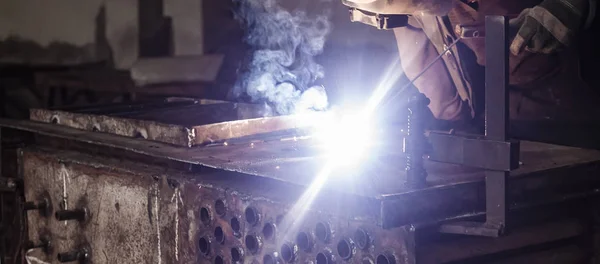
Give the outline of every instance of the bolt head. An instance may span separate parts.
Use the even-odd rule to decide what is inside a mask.
[[[12,189],[12,188],[16,188],[16,183],[13,181],[8,181],[7,186]]]

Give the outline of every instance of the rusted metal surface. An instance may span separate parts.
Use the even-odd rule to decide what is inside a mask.
[[[291,192],[271,191],[263,184],[254,184],[245,188],[237,188],[250,182],[239,184],[224,177],[211,177],[207,175],[193,175],[146,166],[135,166],[125,161],[101,159],[76,152],[62,152],[27,149],[22,152],[24,177],[26,186],[26,198],[33,201],[39,198],[41,194],[48,193],[55,210],[86,207],[89,213],[89,219],[82,221],[58,221],[53,214],[44,217],[36,212],[28,212],[29,238],[33,241],[41,241],[43,237],[50,237],[53,245],[51,252],[47,253],[40,248],[30,250],[26,256],[57,264],[56,252],[69,252],[86,243],[91,250],[91,263],[212,263],[217,258],[223,258],[224,263],[233,263],[232,249],[242,253],[238,263],[264,262],[265,257],[283,258],[281,247],[288,244],[293,248],[302,247],[306,241],[309,248],[297,250],[294,258],[301,263],[315,259],[320,254],[329,254],[338,261],[343,257],[354,263],[367,259],[375,259],[383,253],[399,262],[408,259],[403,229],[382,230],[370,214],[349,216],[346,212],[347,207],[356,206],[345,199],[322,199],[330,205],[318,203],[299,211],[295,210],[292,203],[280,202],[301,200]],[[257,239],[258,244],[252,245],[252,239]],[[320,211],[316,208],[330,208]]]
[[[3,128],[32,132],[43,137],[37,137],[37,147],[25,148],[21,158],[27,201],[38,201],[47,191],[56,213],[66,197],[68,209],[86,207],[91,217],[84,221],[57,221],[53,212],[46,218],[37,211],[28,211],[29,239],[38,244],[44,236],[51,235],[55,246],[49,255],[40,248],[32,249],[27,255],[56,264],[56,253],[77,250],[81,245],[90,244],[92,263],[214,263],[222,258],[225,263],[233,263],[232,250],[244,254],[241,263],[265,262],[265,258],[274,258],[283,263],[285,247],[295,248],[297,264],[330,257],[341,263],[363,263],[380,258],[394,258],[397,263],[439,263],[462,260],[514,249],[514,241],[522,243],[519,247],[569,238],[582,233],[580,226],[562,223],[527,230],[503,242],[478,238],[424,240],[420,233],[431,225],[454,219],[472,220],[473,216],[481,216],[485,209],[483,201],[484,175],[478,170],[466,171],[454,165],[427,162],[429,188],[411,190],[402,185],[402,165],[392,161],[400,158],[391,153],[365,160],[365,169],[352,172],[340,171],[332,174],[306,211],[294,209],[294,204],[308,200],[303,195],[320,171],[324,162],[315,143],[308,140],[238,141],[199,148],[183,148],[161,143],[29,121],[1,120]],[[600,183],[596,176],[600,165],[599,152],[522,141],[521,150],[521,167],[511,174],[511,209],[528,208],[533,205],[557,204],[571,195],[593,196]],[[566,259],[581,257],[577,252],[568,251],[563,255]],[[161,166],[160,160],[192,166]],[[313,244],[305,251],[299,248],[305,238]],[[531,258],[548,259],[547,254],[535,255]],[[234,231],[236,221],[240,222],[240,231]],[[296,220],[296,225],[289,226],[290,219]],[[324,230],[329,235],[321,242]],[[254,252],[253,241],[259,242]],[[426,250],[435,248],[437,254]]]
[[[0,124],[5,127],[14,128],[35,133],[129,151],[135,153],[182,162],[244,173],[271,178],[303,185],[308,185],[312,180],[315,172],[319,170],[325,160],[315,152],[310,150],[311,143],[307,141],[279,141],[232,144],[202,148],[181,148],[155,142],[150,142],[140,139],[120,137],[103,133],[98,133],[34,122],[2,119]],[[531,142],[522,142],[521,151],[521,167],[512,172],[512,177],[518,178],[536,173],[543,175],[544,172],[559,168],[576,168],[600,160],[600,152]],[[429,174],[428,181],[431,188],[440,188],[447,185],[452,186],[458,183],[478,182],[482,180],[482,172],[477,170],[466,170],[454,165],[434,163],[430,162],[426,164]],[[388,161],[398,157],[379,157],[382,162],[375,168],[382,179],[389,179],[379,192],[365,192],[363,188],[357,189],[356,193],[375,196],[404,193],[410,191],[401,187],[403,165]],[[338,181],[350,181],[342,177]]]
[[[281,141],[249,143],[200,148],[180,148],[154,142],[80,130],[26,121],[3,120],[3,125],[52,137],[94,146],[106,148],[103,152],[114,149],[113,154],[118,155],[119,151],[203,167],[236,172],[246,175],[253,175],[301,186],[309,186],[323,165],[323,158],[312,152],[310,147],[299,141]],[[402,165],[392,161],[399,157],[377,157],[379,162],[353,174],[349,172],[341,171],[335,173],[329,178],[322,191],[327,192],[332,190],[361,196],[381,199],[382,223],[386,229],[410,223],[436,221],[455,217],[481,214],[485,208],[482,202],[484,184],[482,171],[465,171],[454,165],[427,163],[429,187],[421,190],[411,190],[402,185],[403,169]],[[522,167],[511,174],[511,207],[517,208],[547,201],[559,201],[579,192],[593,192],[598,185],[596,174],[600,153],[594,151],[527,142],[522,142],[521,151]],[[565,176],[569,177],[569,185],[564,182]]]
[[[118,135],[132,137],[140,137],[172,144],[189,146],[192,132],[187,128],[158,123],[152,121],[116,119],[102,115],[90,115],[59,111],[51,111],[31,109],[31,119],[37,121],[53,123],[91,131],[96,130],[111,133]]]
[[[196,104],[168,106],[163,107],[157,106],[140,109],[135,107],[115,109],[107,113],[107,109],[100,108],[95,111],[103,114],[96,114],[87,112],[35,109],[30,110],[30,119],[36,121],[57,124],[84,130],[109,133],[123,136],[136,137],[187,147],[258,134],[298,128],[298,124],[293,117],[283,116],[262,118],[265,114],[263,106],[257,105],[230,103],[214,103],[212,104]]]
[[[290,185],[280,181],[264,181],[252,176],[227,177],[232,173],[220,171],[207,174],[172,171],[146,164],[138,164],[117,158],[111,159],[76,152],[29,148],[22,152],[27,201],[36,201],[48,193],[55,212],[60,210],[62,204],[71,209],[85,206],[91,214],[87,221],[57,221],[52,212],[47,218],[36,211],[28,211],[29,237],[33,242],[39,242],[44,237],[50,236],[54,246],[49,254],[41,248],[31,249],[26,256],[57,264],[56,252],[69,252],[86,243],[90,245],[92,263],[214,263],[215,259],[222,258],[227,263],[232,263],[232,250],[243,253],[240,263],[261,263],[267,257],[284,258],[282,246],[295,248],[301,245],[305,236],[311,244],[306,251],[298,248],[295,257],[298,263],[313,261],[322,253],[326,253],[339,262],[360,263],[364,260],[376,260],[379,256],[393,257],[397,263],[445,263],[452,260],[461,260],[576,236],[582,232],[582,226],[576,221],[539,226],[521,231],[515,229],[515,234],[502,240],[471,238],[453,242],[442,240],[437,244],[421,244],[415,248],[415,233],[421,228],[410,226],[385,230],[378,225],[373,212],[368,210],[358,214],[348,214],[357,203],[329,191],[324,199],[316,199],[308,211],[295,211],[293,206],[295,201],[302,201],[303,187]],[[254,252],[254,246],[247,239],[260,241]],[[291,219],[298,222],[296,226],[288,227]],[[582,257],[566,253],[567,257]]]
[[[152,223],[148,215],[149,211],[158,208],[158,204],[152,200],[154,194],[158,192],[159,185],[150,177],[141,177],[135,178],[129,173],[118,173],[99,170],[93,167],[84,167],[47,157],[36,155],[30,152],[23,151],[23,173],[26,189],[25,196],[28,201],[35,201],[45,192],[49,192],[50,202],[55,210],[87,207],[91,218],[84,222],[70,221],[57,221],[53,213],[48,216],[42,216],[37,212],[28,212],[29,239],[38,243],[45,234],[51,237],[52,247],[51,255],[34,250],[28,254],[28,258],[37,258],[50,263],[58,263],[55,256],[60,252],[66,252],[76,249],[80,244],[89,243],[93,249],[91,263],[117,263],[124,260],[136,263],[152,262],[157,263],[161,256],[157,249],[158,230],[164,228],[158,217]],[[141,246],[133,249],[132,246]],[[168,203],[164,206],[168,209]]]

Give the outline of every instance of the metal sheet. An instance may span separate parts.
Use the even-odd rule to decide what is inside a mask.
[[[88,207],[91,217],[89,222],[65,221],[56,221],[53,213],[46,217],[41,215],[36,211],[29,211],[27,215],[28,235],[29,239],[37,243],[43,235],[51,237],[52,249],[51,254],[46,255],[39,250],[28,254],[29,258],[34,257],[50,263],[58,263],[56,257],[57,253],[70,251],[85,243],[89,243],[93,249],[91,263],[116,263],[125,262],[138,263],[166,261],[169,255],[161,256],[164,250],[156,244],[160,237],[157,233],[162,229],[169,229],[169,216],[159,216],[155,213],[155,220],[149,213],[153,210],[168,210],[173,206],[161,199],[161,206],[154,202],[157,185],[151,177],[132,178],[133,174],[103,171],[90,167],[83,167],[62,162],[55,159],[23,152],[23,174],[25,185],[25,197],[27,201],[37,201],[38,197],[45,192],[49,192],[51,204],[56,210],[79,208],[83,206]]]
[[[131,137],[137,137],[187,147],[222,141],[228,139],[290,129],[299,128],[293,117],[286,116],[259,118],[264,115],[262,106],[243,104],[228,104],[211,104],[205,105],[195,104],[169,108],[149,109],[141,111],[125,111],[115,112],[109,115],[99,115],[56,110],[34,109],[30,110],[30,119],[36,121],[57,124],[84,130],[102,132]]]
[[[55,111],[39,109],[32,109],[30,112],[30,119],[36,121],[58,124],[80,129],[91,131],[98,131],[110,133],[122,136],[147,138],[147,139],[183,146],[190,146],[192,143],[193,133],[189,128],[160,123],[152,121],[119,119],[103,115],[94,115],[73,113],[55,110]]]
[[[233,171],[272,178],[304,185],[308,185],[314,176],[298,177],[316,171],[323,165],[324,159],[314,152],[306,151],[307,142],[301,141],[281,141],[232,144],[201,148],[182,148],[141,139],[120,137],[104,133],[99,133],[35,122],[20,120],[0,119],[0,126],[71,140],[128,151],[153,157]],[[510,174],[514,177],[520,177],[529,175],[533,173],[564,167],[575,167],[600,160],[600,151],[590,150],[523,141],[521,147],[521,167]],[[428,180],[430,186],[449,185],[465,182],[476,182],[481,181],[483,176],[480,170],[466,170],[455,165],[428,162],[426,166],[430,173]],[[373,194],[386,194],[407,192],[400,183],[402,179],[403,164],[395,162],[385,162],[394,160],[399,157],[390,156],[381,160],[374,169],[373,173],[377,173],[383,177],[394,179],[387,182],[386,191],[378,192]],[[310,163],[315,166],[314,171],[310,171]],[[351,178],[341,178],[347,181]]]
[[[197,148],[179,148],[163,144],[128,138],[27,121],[2,120],[2,127],[15,128],[53,137],[52,143],[63,144],[61,140],[86,144],[88,149],[92,146],[109,148],[119,153],[119,151],[183,163],[252,175],[303,186],[310,186],[323,164],[323,159],[299,148],[296,142],[268,142],[251,145],[247,144]],[[458,216],[466,216],[483,212],[483,174],[479,171],[465,171],[456,166],[436,163],[425,164],[430,172],[428,180],[430,187],[420,190],[409,190],[402,185],[403,169],[402,165],[392,161],[399,157],[388,157],[389,160],[377,158],[378,162],[369,170],[364,170],[352,175],[345,172],[340,172],[331,177],[321,192],[334,191],[369,197],[382,199],[382,223],[386,228],[418,222],[438,221]],[[525,201],[542,202],[546,199],[555,200],[573,193],[584,192],[599,185],[595,172],[599,169],[600,152],[595,151],[527,142],[522,142],[521,150],[523,166],[512,173],[513,183],[510,196],[514,206],[518,206]],[[570,184],[565,184],[564,177],[569,177]]]
[[[473,182],[442,186],[404,194],[384,195],[382,199],[382,222],[385,227],[401,226],[412,222],[436,222],[484,215],[486,211],[485,196],[485,181]],[[509,202],[507,206],[511,211],[529,210],[534,207],[552,204],[557,204],[599,195],[600,180],[596,176],[600,166],[600,162],[588,162],[590,163],[563,167],[529,173],[520,177],[511,177],[508,182],[511,186],[510,191],[507,195]],[[568,183],[564,178],[569,177]],[[453,215],[458,217],[447,217]]]
[[[409,258],[404,240],[405,228],[384,230],[379,227],[374,214],[350,215],[348,208],[361,205],[331,194],[327,200],[317,199],[314,204],[301,211],[294,210],[292,205],[301,198],[302,192],[298,186],[287,190],[282,181],[269,185],[259,181],[233,181],[223,175],[192,175],[177,171],[166,171],[162,168],[120,160],[103,158],[76,152],[29,148],[23,151],[23,166],[27,201],[35,201],[41,193],[49,193],[50,200],[56,209],[87,207],[90,214],[89,222],[57,221],[52,214],[47,218],[33,211],[28,212],[29,238],[36,242],[43,236],[49,236],[54,246],[49,255],[37,249],[27,254],[51,263],[57,263],[56,253],[73,250],[83,243],[90,244],[92,263],[212,263],[218,255],[228,263],[233,263],[230,251],[239,248],[243,254],[242,263],[262,262],[264,256],[279,252],[283,243],[299,244],[295,238],[301,234],[306,234],[311,248],[297,251],[296,260],[301,263],[315,259],[317,254],[327,252],[336,257],[344,253],[336,245],[348,240],[349,260],[358,262],[365,258],[375,259],[377,255],[388,252],[394,255],[398,261]],[[359,250],[355,234],[357,230],[364,231],[366,246],[364,250]],[[316,228],[320,224],[329,228],[328,237],[320,242]],[[256,253],[252,251],[246,239],[250,236],[260,240]],[[264,230],[264,226],[274,227],[271,238]],[[223,231],[221,243],[215,231],[218,227]],[[248,211],[250,207],[257,222],[250,221]],[[237,230],[231,219],[236,219],[241,227]],[[222,201],[222,207],[217,205],[217,201]]]

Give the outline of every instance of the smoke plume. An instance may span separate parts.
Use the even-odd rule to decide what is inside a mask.
[[[254,49],[247,69],[237,83],[233,93],[237,96],[247,94],[254,102],[266,102],[277,114],[291,114],[305,109],[322,110],[327,107],[327,97],[323,87],[315,85],[315,81],[324,76],[324,72],[322,66],[315,62],[315,56],[320,54],[323,50],[326,38],[331,29],[326,13],[311,18],[303,11],[288,11],[282,8],[276,0],[233,0],[238,6],[235,16],[246,26],[247,36],[244,40]]]

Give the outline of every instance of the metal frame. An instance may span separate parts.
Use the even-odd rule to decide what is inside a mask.
[[[506,141],[509,139],[508,80],[508,17],[495,16],[497,17],[486,17],[485,21],[486,23],[485,28],[488,33],[485,38],[486,45],[485,49],[486,61],[485,77],[486,83],[486,89],[485,102],[486,108],[485,112],[486,118],[486,138],[493,140]],[[510,173],[506,171],[496,171],[488,170],[486,173],[486,225],[495,229],[501,234],[507,225],[507,179]]]
[[[508,207],[507,194],[509,172],[518,167],[519,143],[509,139],[508,82],[508,18],[503,16],[487,16],[485,20],[485,53],[486,59],[485,80],[485,136],[481,138],[471,138],[460,136],[436,133],[430,133],[429,138],[433,148],[432,160],[482,168],[486,169],[485,176],[486,222],[460,222],[442,225],[439,232],[448,233],[497,237],[503,235],[510,223],[507,218]],[[457,145],[460,152],[457,156]],[[468,157],[476,158],[475,160]]]

